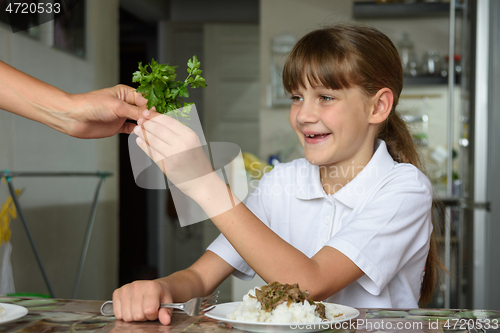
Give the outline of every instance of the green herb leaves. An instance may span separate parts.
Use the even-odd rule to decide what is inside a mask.
[[[160,64],[153,59],[150,64],[143,67],[141,61],[139,64],[139,70],[133,73],[133,82],[139,82],[140,86],[136,89],[140,93],[148,100],[147,105],[148,109],[155,107],[156,111],[179,119],[179,117],[189,119],[188,113],[194,103],[187,103],[182,99],[189,97],[188,86],[191,88],[206,87],[205,79],[199,75],[203,72],[200,68],[200,63],[195,55],[187,63],[187,69],[188,75],[184,81],[176,81],[176,75],[175,71],[178,66],[170,66],[167,64]]]

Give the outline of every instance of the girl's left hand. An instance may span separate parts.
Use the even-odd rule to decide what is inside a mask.
[[[135,127],[134,133],[138,135],[137,143],[140,147],[160,168],[170,181],[186,194],[191,196],[189,192],[195,189],[200,191],[200,187],[210,186],[204,182],[189,182],[214,172],[212,166],[204,150],[196,133],[187,126],[169,116],[145,109],[143,113],[144,118],[138,119],[138,126]]]

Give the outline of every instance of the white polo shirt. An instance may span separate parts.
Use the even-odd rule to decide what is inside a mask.
[[[356,307],[381,308],[417,308],[425,264],[429,248],[432,229],[431,215],[432,187],[426,176],[412,165],[395,162],[388,152],[384,141],[379,140],[373,157],[364,169],[349,183],[333,195],[329,195],[324,192],[320,179],[318,166],[313,165],[302,159],[278,165],[262,178],[257,189],[248,197],[246,205],[258,218],[282,238],[310,258],[324,246],[330,246],[337,249],[352,260],[365,274],[365,275],[325,301]],[[245,280],[251,279],[255,274],[222,234],[208,248],[236,269],[234,275]],[[354,167],[338,171],[339,175],[356,171]]]

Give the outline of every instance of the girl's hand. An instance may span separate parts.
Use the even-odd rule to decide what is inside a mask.
[[[196,133],[190,128],[184,125],[180,122],[166,115],[151,111],[146,110],[143,112],[144,118],[138,119],[138,126],[134,129],[134,133],[138,135],[137,143],[144,152],[156,163],[171,182],[187,195],[192,196],[195,191],[199,191],[210,187],[208,179],[212,180],[212,177],[202,177],[213,173],[213,168],[204,150]]]
[[[125,285],[113,292],[113,309],[116,319],[128,322],[135,321],[153,321],[159,319],[162,324],[166,325],[170,324],[172,313],[172,309],[164,308],[160,308],[160,303],[172,303],[172,296],[166,287],[161,282],[154,281],[138,281]]]

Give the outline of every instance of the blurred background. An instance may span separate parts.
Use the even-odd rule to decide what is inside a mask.
[[[435,211],[440,220],[438,239],[442,259],[451,273],[443,276],[432,305],[438,307],[500,309],[500,287],[495,283],[500,275],[499,246],[495,240],[500,234],[496,178],[492,174],[500,166],[497,158],[495,124],[500,125],[497,90],[499,82],[499,2],[493,0],[427,1],[279,0],[79,0],[68,15],[39,25],[39,17],[23,23],[21,32],[15,33],[0,15],[0,59],[20,70],[71,93],[81,93],[122,83],[133,86],[132,75],[139,62],[148,63],[152,60],[179,66],[178,77],[183,78],[186,61],[196,54],[209,87],[190,91],[189,100],[196,103],[207,141],[226,141],[238,144],[249,160],[263,166],[302,157],[300,145],[288,122],[289,97],[284,93],[280,80],[280,72],[290,48],[302,35],[316,28],[341,22],[353,22],[376,27],[388,35],[398,47],[405,71],[405,86],[399,108],[410,127],[426,164],[436,195],[445,205]],[[105,180],[99,199],[94,226],[81,279],[75,296],[73,290],[97,178],[15,178],[15,187],[23,190],[20,202],[57,298],[109,299],[115,288],[138,279],[153,279],[187,267],[197,259],[219,232],[209,221],[181,228],[171,199],[166,191],[144,190],[135,185],[128,153],[127,134],[99,140],[80,140],[66,136],[40,124],[0,110],[0,170],[45,172],[106,171],[114,174]],[[17,293],[47,294],[48,290],[23,227],[18,218],[11,221],[12,269]],[[237,300],[260,280],[245,282],[230,278],[221,285],[221,301]],[[8,189],[3,179],[0,185],[0,204],[8,198]],[[259,176],[248,172],[250,187],[256,186]]]

